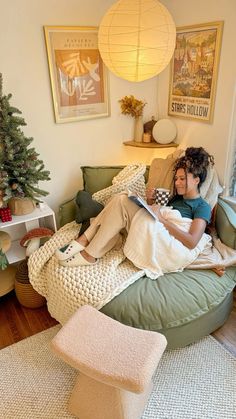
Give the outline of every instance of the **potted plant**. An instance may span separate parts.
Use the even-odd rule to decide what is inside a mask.
[[[50,180],[49,176],[50,172],[44,169],[44,162],[38,158],[39,154],[30,145],[33,139],[26,137],[20,127],[26,125],[23,118],[17,115],[22,113],[16,108],[10,105],[11,94],[3,95],[2,90],[2,76],[0,72],[0,208],[8,204],[13,215],[21,215],[29,213],[33,211],[35,207],[35,202],[39,201],[39,197],[45,196],[49,193],[37,187],[39,181]]]
[[[143,101],[135,98],[133,95],[128,95],[130,96],[125,96],[121,99],[119,101],[121,108],[121,113],[125,115],[129,115],[134,118],[135,123],[134,124],[134,133],[133,138],[135,142],[142,142],[143,134],[143,111],[144,107],[147,103]]]

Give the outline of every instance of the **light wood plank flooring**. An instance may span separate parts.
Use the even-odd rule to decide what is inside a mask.
[[[14,291],[0,298],[0,349],[17,342],[25,338],[40,332],[57,324],[57,321],[50,316],[46,306],[36,309],[31,309],[21,306],[16,297]],[[233,310],[228,320],[223,326],[213,333],[213,336],[236,357],[236,289],[234,292],[234,303]]]

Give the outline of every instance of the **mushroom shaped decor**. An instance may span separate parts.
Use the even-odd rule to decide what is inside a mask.
[[[134,82],[139,82],[153,77],[160,73],[169,63],[174,52],[176,37],[176,28],[172,17],[166,7],[157,0],[120,0],[111,6],[104,16],[100,24],[98,34],[98,46],[102,59],[111,72],[123,79]]]
[[[54,233],[54,231],[48,228],[39,227],[31,230],[24,235],[20,242],[21,246],[26,248],[26,256],[29,256],[40,247],[40,240],[43,238],[50,238]]]

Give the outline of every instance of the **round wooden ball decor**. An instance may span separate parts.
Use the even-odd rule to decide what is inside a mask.
[[[168,144],[172,142],[176,137],[177,133],[177,129],[175,124],[169,119],[159,119],[161,120],[157,121],[153,128],[152,134],[154,139],[157,143],[164,144]]]
[[[10,235],[6,232],[2,231],[0,231],[0,249],[1,249],[3,253],[5,253],[10,249],[11,245],[11,239]]]

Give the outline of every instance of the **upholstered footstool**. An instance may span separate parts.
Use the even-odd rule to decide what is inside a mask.
[[[80,371],[69,402],[69,412],[81,419],[136,419],[140,418],[152,389],[152,377],[167,344],[166,338],[159,333],[137,329],[124,325],[89,306],[83,306],[75,313],[52,340],[51,345],[54,352],[68,364]]]

